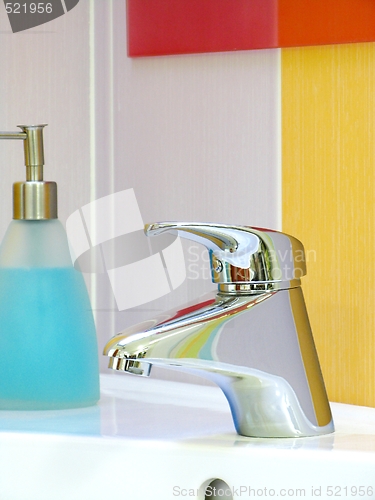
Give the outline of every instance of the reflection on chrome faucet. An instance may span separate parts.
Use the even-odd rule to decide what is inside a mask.
[[[215,382],[222,390],[228,401],[237,432],[243,436],[264,437],[294,437],[319,435],[334,432],[332,418],[300,284],[300,277],[306,274],[303,245],[290,235],[274,231],[247,227],[199,223],[158,223],[146,226],[146,235],[151,236],[168,231],[177,231],[180,236],[202,243],[209,249],[213,283],[218,283],[218,293],[209,295],[195,305],[190,305],[127,329],[111,339],[103,352],[110,357],[109,368],[144,376],[150,375],[152,365],[188,372]]]

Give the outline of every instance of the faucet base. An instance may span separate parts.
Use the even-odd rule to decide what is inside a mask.
[[[297,287],[292,289],[236,296],[219,293],[214,300],[206,300],[194,306],[164,314],[161,318],[154,319],[124,331],[109,341],[105,349],[105,354],[110,357],[110,367],[116,370],[144,376],[150,375],[152,365],[181,371],[200,376],[217,384],[222,390],[228,401],[236,430],[241,435],[252,437],[297,437],[314,436],[334,432],[334,426],[308,318],[301,288]]]

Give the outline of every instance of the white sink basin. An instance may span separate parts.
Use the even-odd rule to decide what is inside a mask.
[[[99,406],[85,409],[37,412],[0,412],[0,500],[94,500],[98,499],[155,500],[209,498],[238,499],[266,497],[329,498],[375,498],[375,409],[332,403],[336,430],[334,434],[319,437],[292,439],[263,439],[242,437],[235,433],[227,401],[218,388],[141,378],[123,374],[110,374],[101,376],[102,397]],[[206,486],[216,479],[225,481],[213,483],[205,493]]]

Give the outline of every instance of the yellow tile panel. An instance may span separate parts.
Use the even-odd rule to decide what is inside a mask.
[[[283,230],[294,235],[304,243],[307,254],[307,275],[303,280],[303,287],[318,351],[329,395],[331,400],[363,405],[375,406],[375,43],[282,49],[282,98]]]

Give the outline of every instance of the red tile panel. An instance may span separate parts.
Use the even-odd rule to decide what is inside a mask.
[[[193,53],[244,50],[268,47],[273,47],[277,45],[277,0],[127,0],[128,28],[128,56],[142,56]]]

